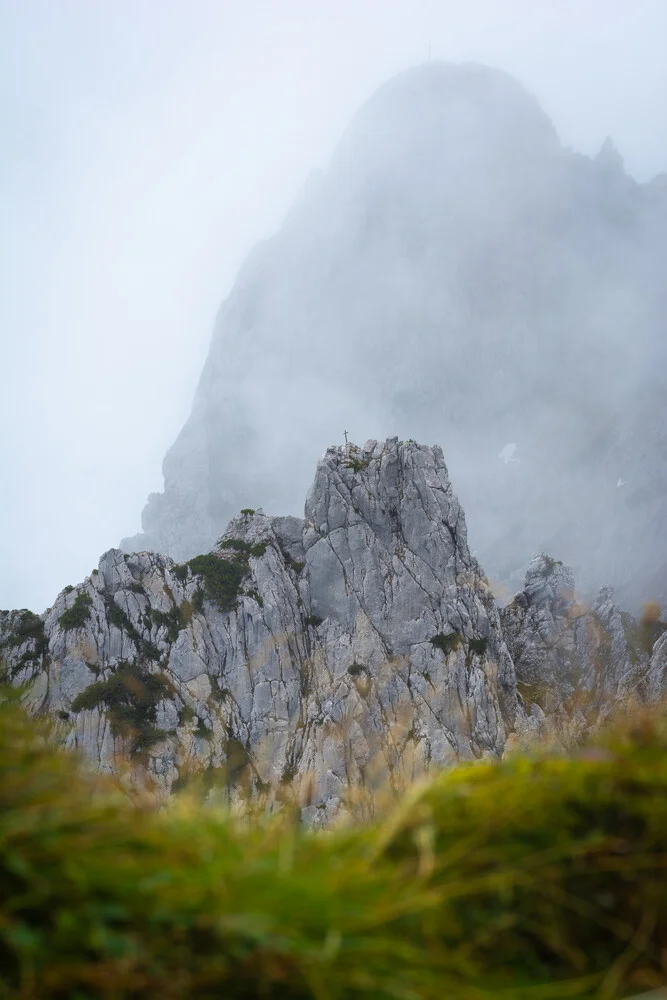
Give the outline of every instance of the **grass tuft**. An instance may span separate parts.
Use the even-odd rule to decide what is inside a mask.
[[[238,817],[183,793],[160,811],[131,804],[109,781],[84,773],[80,760],[52,747],[46,723],[30,719],[5,697],[0,710],[0,994],[10,1000],[205,998],[292,1000],[560,1000],[616,1000],[659,987],[667,980],[667,722],[663,715],[630,715],[571,756],[515,755],[501,763],[486,761],[462,766],[410,787],[398,803],[372,821],[317,834],[300,827],[294,809],[270,820],[258,813]],[[229,771],[248,772],[247,750],[232,739],[226,751]],[[211,767],[206,780],[214,783],[221,768]]]

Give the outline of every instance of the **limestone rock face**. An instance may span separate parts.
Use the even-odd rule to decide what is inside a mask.
[[[611,585],[623,606],[638,608],[647,599],[667,603],[667,419],[667,342],[663,334],[666,300],[667,200],[665,184],[639,184],[627,175],[611,141],[592,159],[563,148],[552,124],[533,97],[510,75],[487,67],[433,62],[391,79],[363,106],[342,138],[327,171],[312,179],[277,234],[254,249],[221,309],[189,419],[164,459],[164,491],[151,495],[143,515],[143,534],[123,542],[125,550],[156,549],[181,560],[209,550],[235,511],[247,506],[298,514],[321,446],[349,427],[357,439],[400,432],[442,444],[486,574],[515,589],[535,551],[552,551],[571,564],[590,602],[601,585]]]
[[[393,752],[372,720],[383,717],[391,741],[400,728],[409,733],[426,760],[444,761],[500,751],[515,715],[515,689],[513,668],[501,634],[498,613],[482,572],[468,550],[464,515],[452,490],[441,450],[392,441],[382,445],[369,441],[362,450],[330,449],[321,462],[306,503],[304,541],[310,609],[316,624],[317,651],[315,676],[329,676],[337,692],[327,711],[342,722],[344,705],[356,704],[364,725],[365,757],[371,759],[378,744],[389,761]]]
[[[406,765],[411,769],[502,752],[517,709],[514,671],[488,584],[468,547],[464,515],[452,488],[441,450],[392,440],[329,449],[318,466],[302,520],[246,510],[232,520],[215,550],[181,565],[161,554],[108,551],[96,571],[77,588],[67,588],[43,617],[17,611],[0,615],[0,650],[15,684],[26,684],[24,698],[34,710],[46,711],[61,720],[66,743],[80,748],[102,769],[115,770],[129,754],[166,790],[183,783],[191,771],[223,772],[230,786],[253,790],[282,787],[311,774],[310,807],[314,819],[337,809],[346,790],[375,770],[393,777]]]

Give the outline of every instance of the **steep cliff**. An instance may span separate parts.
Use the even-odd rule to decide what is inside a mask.
[[[441,450],[392,440],[330,448],[319,463],[302,520],[244,510],[232,520],[215,550],[180,565],[162,554],[109,551],[82,585],[66,588],[42,618],[25,611],[0,615],[0,649],[14,684],[26,684],[26,702],[63,720],[67,744],[79,747],[102,768],[115,770],[127,756],[137,758],[165,789],[181,785],[195,769],[243,790],[280,789],[310,774],[312,813],[335,811],[349,786],[361,784],[372,772],[398,781],[434,763],[501,753],[517,709],[514,671],[488,584],[468,547],[464,516],[452,488]]]
[[[521,85],[502,72],[479,66],[431,63],[391,80],[362,108],[338,146],[326,173],[313,177],[276,236],[254,249],[219,315],[190,418],[164,460],[165,491],[151,496],[143,516],[144,534],[123,543],[125,550],[152,549],[183,559],[210,548],[236,509],[248,505],[297,514],[322,441],[338,439],[346,426],[358,437],[400,432],[442,444],[475,537],[477,552],[491,580],[506,580],[514,590],[535,550],[554,552],[574,567],[579,585],[591,599],[601,585],[612,585],[624,605],[667,599],[666,350],[662,329],[666,305],[667,190],[662,184],[638,184],[625,173],[621,157],[608,140],[594,160],[563,148],[549,119]]]

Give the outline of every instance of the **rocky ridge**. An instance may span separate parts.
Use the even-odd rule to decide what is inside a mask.
[[[213,551],[179,564],[163,554],[109,550],[82,585],[65,588],[43,617],[28,611],[0,612],[0,652],[13,684],[25,686],[23,697],[34,712],[47,712],[61,721],[66,744],[80,749],[102,770],[116,771],[130,756],[165,792],[182,787],[194,772],[239,794],[280,795],[307,782],[310,819],[322,822],[339,809],[348,791],[377,775],[398,783],[431,766],[502,753],[509,733],[538,725],[581,687],[612,700],[640,688],[643,696],[658,697],[664,687],[666,658],[664,637],[650,660],[636,623],[615,608],[607,591],[591,611],[577,605],[570,571],[544,555],[532,562],[523,592],[499,612],[488,582],[468,546],[465,517],[452,487],[441,449],[393,439],[330,448],[320,460],[302,518],[272,517],[248,508],[233,518]]]
[[[410,742],[413,767],[501,753],[517,709],[514,673],[489,585],[468,549],[464,516],[451,487],[441,450],[393,440],[328,449],[306,500],[304,519],[272,517],[247,509],[232,520],[215,551],[180,565],[162,554],[107,552],[92,575],[76,588],[66,588],[42,619],[27,612],[4,613],[4,651],[14,684],[28,684],[26,698],[35,711],[48,711],[70,725],[67,744],[80,747],[102,768],[113,770],[116,757],[138,756],[166,789],[182,783],[190,768],[224,769],[253,789],[285,784],[304,774],[314,775],[313,803],[335,809],[345,789],[374,767],[392,775]]]

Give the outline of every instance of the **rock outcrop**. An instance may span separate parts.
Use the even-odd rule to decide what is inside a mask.
[[[334,154],[328,171],[312,179],[277,235],[254,250],[220,312],[189,420],[164,459],[164,492],[151,495],[143,516],[144,534],[124,542],[125,550],[152,549],[183,560],[210,548],[236,509],[250,505],[297,514],[323,440],[337,439],[346,426],[359,438],[398,429],[419,439],[441,441],[488,577],[515,587],[536,550],[556,553],[570,564],[590,602],[601,585],[612,585],[620,603],[636,610],[648,599],[667,603],[667,342],[662,334],[666,306],[667,200],[665,184],[636,184],[609,140],[592,160],[564,148],[538,102],[508,75],[483,66],[432,63],[401,75],[383,86],[359,112]]]
[[[43,617],[24,611],[0,615],[0,647],[13,683],[26,685],[23,697],[33,708],[61,719],[67,744],[81,748],[102,769],[115,770],[127,756],[137,758],[164,790],[182,785],[192,771],[222,775],[229,785],[245,791],[278,790],[310,775],[310,813],[325,817],[338,808],[348,788],[381,771],[390,781],[409,769],[501,753],[517,709],[514,671],[489,585],[468,547],[464,514],[452,489],[441,450],[393,440],[330,448],[319,463],[302,520],[244,510],[232,520],[215,550],[180,565],[162,554],[107,552],[92,575],[76,588],[67,587]]]
[[[594,603],[589,606],[577,598],[572,570],[560,561],[543,554],[533,559],[527,571],[524,588],[500,613],[503,631],[514,664],[520,697],[528,710],[534,703],[547,714],[579,712],[589,722],[599,715],[603,717],[618,703],[628,698],[657,700],[660,695],[661,655],[655,643],[664,630],[655,606],[647,606],[640,620],[616,607],[611,588],[601,588]]]

